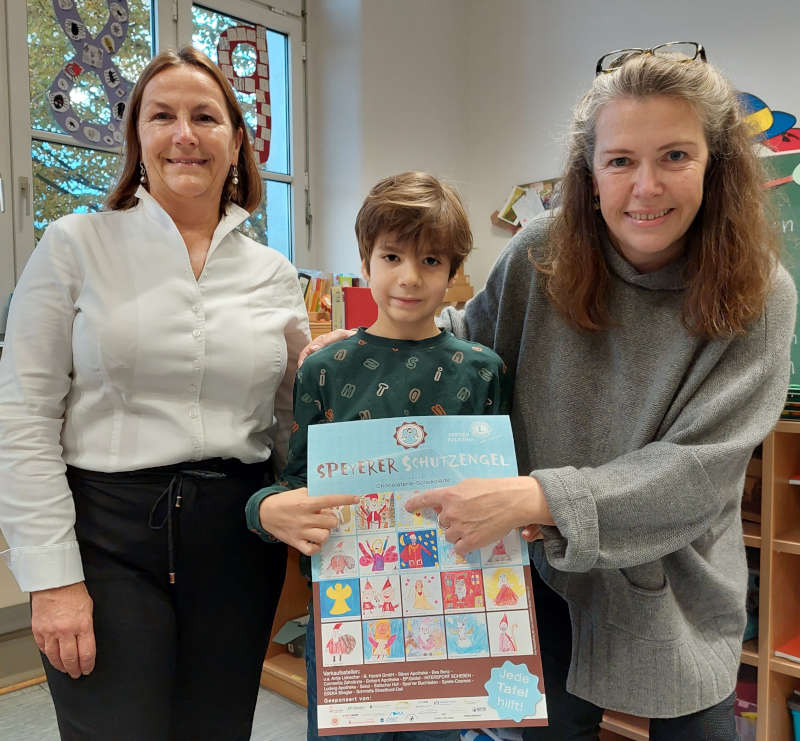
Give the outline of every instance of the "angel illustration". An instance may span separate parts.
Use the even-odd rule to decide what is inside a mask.
[[[377,596],[373,586],[368,579],[361,590],[361,600],[362,612],[368,613],[376,609]]]
[[[508,583],[508,577],[505,572],[500,572],[498,576],[498,581],[499,587],[494,602],[496,606],[507,606],[516,605],[519,599],[517,594]]]
[[[377,493],[371,493],[362,497],[362,503],[359,507],[359,514],[367,530],[386,528],[389,524],[384,520],[384,515],[387,511],[388,507],[386,503],[382,503]]]
[[[466,621],[463,617],[456,620],[456,642],[459,648],[467,648],[471,646],[473,641],[472,636],[474,632],[474,627],[467,627]]]
[[[517,644],[515,636],[518,627],[515,622],[509,631],[509,624],[507,614],[504,614],[499,624],[499,635],[498,639],[500,652],[507,653],[517,653]]]
[[[387,577],[382,589],[382,597],[381,610],[384,614],[388,613],[393,614],[399,606],[399,603],[394,603],[394,588],[389,579]]]
[[[391,647],[398,635],[391,632],[391,622],[387,619],[376,620],[370,627],[368,637],[369,642],[372,647],[372,658],[378,660],[389,658],[391,651]]]
[[[341,664],[343,655],[351,653],[356,645],[356,639],[350,634],[342,633],[342,623],[336,623],[333,628],[329,639],[326,644],[326,649],[331,658],[331,663],[336,663],[337,659]]]
[[[403,559],[407,564],[409,568],[420,568],[424,566],[422,552],[425,552],[428,556],[432,556],[431,551],[422,543],[418,542],[418,537],[416,533],[412,531],[408,535],[409,542],[402,548],[401,555]]]
[[[424,585],[422,579],[416,579],[414,586],[414,600],[413,607],[416,609],[432,610],[434,606],[429,601],[424,589]]]
[[[439,619],[431,616],[420,619],[413,619],[407,620],[406,641],[406,650],[408,656],[435,656],[440,654],[444,643],[444,638]]]
[[[334,508],[333,511],[337,519],[337,525],[335,529],[340,532],[349,532],[353,529],[351,524],[353,517],[351,507],[348,505]]]
[[[352,556],[343,553],[344,541],[340,541],[334,546],[334,551],[329,560],[328,569],[336,575],[342,575],[347,571],[351,571],[355,565],[355,561]]]
[[[334,601],[333,607],[329,611],[331,615],[338,615],[350,612],[350,607],[347,602],[347,599],[352,596],[352,589],[350,585],[337,583],[327,588],[326,593],[327,597]]]
[[[487,563],[493,563],[506,562],[510,561],[510,557],[508,553],[503,539],[501,538],[493,547]]]
[[[382,541],[379,538],[365,544],[360,540],[358,544],[362,554],[359,560],[362,566],[371,566],[372,572],[380,572],[384,570],[386,563],[392,563],[398,561],[398,554],[394,545],[388,547],[388,537]]]

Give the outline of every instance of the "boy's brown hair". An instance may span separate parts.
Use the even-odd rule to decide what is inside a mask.
[[[472,234],[463,204],[456,190],[426,172],[410,171],[382,179],[370,190],[357,216],[355,228],[361,258],[368,268],[375,242],[381,234],[390,233],[399,241],[413,243],[418,249],[423,247],[450,259],[450,277],[453,277],[472,248]]]

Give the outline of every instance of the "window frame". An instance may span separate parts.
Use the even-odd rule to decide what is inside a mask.
[[[193,31],[192,6],[197,4],[216,12],[262,25],[288,36],[288,105],[290,112],[288,174],[269,171],[259,166],[263,181],[271,180],[288,184],[290,189],[290,205],[292,229],[290,250],[293,262],[297,262],[297,256],[307,254],[309,247],[309,239],[306,215],[308,199],[308,175],[306,157],[306,133],[307,121],[304,90],[305,82],[304,66],[306,59],[302,16],[290,11],[279,13],[264,3],[254,0],[175,0],[178,48],[191,44]]]
[[[4,335],[6,314],[10,294],[14,287],[16,280],[14,244],[14,214],[12,194],[15,180],[12,166],[10,136],[6,142],[0,142],[0,186],[2,193],[0,212],[0,335]],[[10,114],[8,80],[6,74],[0,74],[0,130],[10,132],[9,112]],[[0,0],[0,62],[6,70],[10,67],[6,44],[6,0]]]
[[[0,126],[11,133],[7,143],[0,141],[0,176],[3,182],[6,210],[0,217],[0,332],[4,331],[2,317],[5,303],[34,248],[33,210],[33,172],[31,148],[33,139],[82,147],[68,135],[32,129],[30,113],[29,61],[27,39],[27,0],[0,0],[0,59],[6,62],[4,72],[0,72]],[[288,102],[290,114],[289,149],[289,174],[269,172],[259,167],[263,179],[288,183],[290,189],[291,249],[294,260],[306,255],[309,248],[309,234],[306,222],[306,207],[308,196],[306,156],[305,54],[303,17],[291,11],[279,12],[256,0],[200,0],[199,4],[212,10],[264,25],[288,36],[288,71],[289,79]],[[152,0],[151,23],[156,54],[160,49],[190,45],[192,40],[192,0],[174,0],[167,2]],[[121,153],[120,149],[97,145],[91,149]],[[27,192],[20,190],[26,181]]]

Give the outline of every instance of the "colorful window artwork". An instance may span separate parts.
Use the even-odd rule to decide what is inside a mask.
[[[234,88],[236,96],[242,108],[251,139],[262,167],[265,190],[265,200],[240,229],[248,236],[281,252],[291,259],[292,255],[291,183],[275,176],[290,175],[289,66],[288,36],[258,24],[232,17],[195,4],[192,8],[193,33],[192,44],[220,65]]]
[[[166,14],[151,0],[27,0],[25,17],[19,19],[27,23],[28,78],[32,172],[31,200],[26,210],[33,222],[32,237],[37,242],[50,222],[65,214],[100,210],[118,172],[127,99],[136,79],[156,51],[154,31],[157,16]],[[294,177],[291,151],[290,36],[268,27],[271,15],[265,10],[253,11],[258,18],[234,18],[211,8],[196,5],[177,8],[183,16],[178,26],[191,22],[192,44],[218,62],[235,89],[263,176],[265,195],[261,205],[239,229],[249,236],[292,258],[294,237],[293,200]]]
[[[27,26],[31,135],[31,154],[33,166],[33,207],[34,237],[38,240],[49,222],[65,214],[99,210],[117,172],[119,157],[115,152],[121,143],[126,100],[131,86],[152,55],[151,1],[145,0],[27,0]],[[53,134],[70,137],[63,144],[46,135]]]

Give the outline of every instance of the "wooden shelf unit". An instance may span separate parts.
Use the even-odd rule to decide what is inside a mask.
[[[774,656],[774,648],[800,631],[800,496],[800,486],[789,484],[789,478],[800,472],[800,421],[781,421],[764,442],[762,461],[754,459],[748,467],[748,474],[762,477],[761,524],[743,520],[744,545],[760,548],[760,579],[759,638],[744,643],[741,662],[758,668],[758,710],[757,741],[792,741],[793,735],[786,699],[796,687],[800,689],[800,664]],[[647,721],[607,711],[600,727],[613,734],[607,739],[648,739]]]
[[[301,575],[299,567],[299,553],[296,549],[289,547],[288,552],[286,575],[275,617],[270,641],[262,668],[260,685],[288,698],[301,705],[307,706],[305,660],[289,654],[285,646],[274,642],[274,636],[287,621],[307,614],[311,593],[305,578]]]
[[[757,741],[791,741],[793,737],[790,714],[786,706],[786,699],[794,689],[800,689],[800,664],[776,657],[773,650],[800,631],[800,520],[800,487],[789,483],[789,479],[800,470],[800,421],[780,421],[764,443],[763,459],[759,631],[758,682],[758,714]]]
[[[745,545],[760,548],[760,592],[759,637],[744,643],[741,662],[758,668],[758,714],[757,741],[792,741],[791,719],[785,701],[795,687],[800,689],[800,664],[774,656],[774,647],[786,641],[800,629],[800,486],[788,484],[789,477],[800,471],[800,422],[781,421],[764,442],[762,478],[762,523],[743,522]],[[288,654],[283,646],[271,642],[265,659],[261,684],[301,704],[306,705],[304,661]],[[275,621],[275,632],[289,619],[305,614],[310,590],[299,572],[297,551],[290,549],[286,580]],[[619,739],[648,741],[648,720],[607,710],[601,724],[601,740],[612,741]]]

